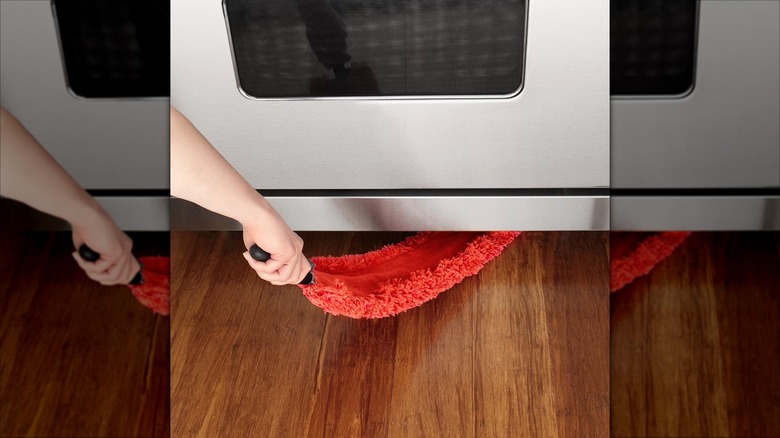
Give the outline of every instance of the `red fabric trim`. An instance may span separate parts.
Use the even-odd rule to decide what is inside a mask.
[[[170,261],[169,257],[157,256],[152,257],[142,257],[138,260],[143,264],[143,274],[144,282],[140,285],[129,285],[132,293],[139,302],[143,305],[162,315],[169,315],[170,281]]]
[[[611,292],[616,292],[639,277],[646,275],[659,263],[671,255],[676,248],[689,236],[692,232],[662,232],[643,239],[628,255],[611,260],[611,275],[610,288]],[[610,239],[620,239],[620,234],[613,234]]]

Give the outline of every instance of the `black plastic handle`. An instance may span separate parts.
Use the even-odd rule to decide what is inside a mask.
[[[250,256],[256,261],[265,262],[271,258],[271,254],[265,251],[257,245],[253,244],[249,249]],[[303,279],[299,284],[306,285],[313,283],[313,274],[311,270]]]
[[[271,258],[271,254],[265,251],[255,244],[253,244],[249,250],[250,255],[254,260],[262,262],[266,262]]]
[[[100,254],[90,248],[86,244],[82,244],[78,249],[79,256],[85,261],[93,263],[100,259]],[[143,266],[139,261],[141,268],[128,284],[133,285],[138,285],[143,284],[143,278],[142,274]]]
[[[86,244],[82,244],[78,250],[80,257],[84,260],[93,263],[100,259],[100,254],[89,248]]]

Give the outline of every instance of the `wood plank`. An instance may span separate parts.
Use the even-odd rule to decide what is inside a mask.
[[[174,295],[172,345],[173,374],[171,427],[173,436],[299,436],[302,425],[310,414],[319,349],[325,321],[324,313],[311,306],[296,286],[270,288],[248,268],[241,254],[244,250],[240,233],[172,233],[172,247],[176,264],[173,269]]]
[[[780,393],[780,289],[780,257],[777,252],[778,233],[696,233],[646,277],[640,278],[612,297],[612,422],[611,429],[614,436],[780,436],[780,405],[776,395]]]
[[[474,436],[475,413],[474,373],[475,302],[479,284],[475,277],[470,277],[431,301],[398,317],[398,330],[392,395],[390,401],[389,436],[454,436],[469,437]]]
[[[559,433],[561,437],[607,436],[609,427],[609,295],[603,292],[609,288],[609,265],[607,256],[608,240],[606,233],[548,233],[543,236],[549,243],[536,245],[545,249],[540,263],[545,267],[542,286],[544,294],[553,380]]]
[[[725,241],[726,250],[718,255],[723,258],[722,263],[731,269],[720,271],[717,278],[723,282],[715,298],[720,338],[720,348],[723,353],[723,370],[727,403],[724,409],[728,414],[730,436],[780,436],[780,253],[772,259],[772,238],[761,233],[746,233],[742,235],[729,234],[717,236]],[[775,233],[775,248],[780,248],[780,234]]]
[[[323,336],[318,372],[315,377],[315,400],[305,435],[310,437],[387,436],[387,424],[385,420],[388,416],[390,407],[388,403],[392,388],[396,342],[397,318],[364,321],[329,316]]]
[[[506,265],[515,266],[516,274],[507,276],[507,280],[480,294],[477,360],[481,365],[479,390],[485,406],[479,407],[478,436],[525,436],[542,434],[546,436],[605,436],[608,429],[608,318],[606,283],[608,268],[604,233],[526,233],[513,251],[505,253]]]
[[[88,279],[71,258],[72,246],[69,233],[4,233],[0,259],[3,271],[0,293],[2,297],[2,337],[0,341],[2,378],[0,382],[0,436],[168,436],[168,402],[169,326],[167,317],[156,316],[136,301],[126,286],[104,287]],[[138,255],[167,255],[168,234],[144,233],[132,235]]]
[[[478,401],[477,436],[559,436],[555,411],[556,401],[553,386],[552,365],[543,288],[543,280],[545,268],[542,264],[543,244],[548,243],[543,234],[527,235],[521,236],[509,250],[504,268],[501,272],[493,272],[497,267],[493,266],[486,274],[506,276],[502,281],[480,293],[478,301],[478,322],[476,340],[475,373],[477,377],[476,397]]]

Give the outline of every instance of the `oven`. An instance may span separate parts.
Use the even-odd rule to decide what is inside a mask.
[[[18,1],[0,0],[0,103],[16,116],[57,161],[106,208],[121,228],[128,230],[168,230],[169,177],[168,119],[169,69],[169,4],[167,0],[81,0],[77,1],[41,0]],[[57,228],[57,224],[16,203],[4,201],[8,213],[18,215],[17,223],[29,227]]]
[[[474,229],[603,230],[609,228],[609,100],[608,96],[609,6],[608,1],[544,0],[498,0],[490,3],[446,0],[172,0],[171,102],[196,126],[240,173],[274,205],[294,230],[470,230]],[[237,224],[179,200],[172,200],[173,229],[236,228]]]
[[[613,0],[611,6],[611,76],[612,112],[611,142],[612,230],[745,230],[780,229],[780,92],[780,1]]]

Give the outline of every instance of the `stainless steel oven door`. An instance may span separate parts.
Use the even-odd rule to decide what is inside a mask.
[[[780,201],[776,193],[780,185],[780,1],[699,1],[695,59],[695,79],[689,92],[674,96],[617,96],[612,101],[612,225],[615,230],[674,229],[746,230],[780,228]]]
[[[284,47],[306,45],[307,29],[299,22],[296,33],[276,33],[275,47],[268,48],[248,37],[241,41],[272,54],[258,61],[245,60],[255,55],[235,46],[237,19],[230,14],[231,0],[172,0],[172,102],[260,192],[276,191],[270,198],[299,229],[386,229],[385,225],[358,225],[338,220],[338,209],[311,210],[312,200],[331,200],[359,216],[373,211],[362,199],[381,197],[384,210],[410,209],[420,205],[407,199],[444,199],[453,206],[424,213],[425,219],[394,222],[393,229],[500,227],[522,229],[528,226],[555,229],[604,229],[608,227],[607,195],[593,190],[609,186],[608,1],[579,2],[575,0],[507,1],[526,22],[517,28],[523,43],[516,55],[522,63],[522,83],[517,89],[478,87],[469,94],[457,86],[446,87],[433,80],[426,89],[410,72],[406,80],[384,81],[402,66],[411,71],[425,63],[424,56],[380,60],[368,63],[386,94],[318,97],[287,93],[262,95],[263,86],[248,83],[264,74],[285,78],[313,62],[286,59],[284,53],[301,53]],[[457,34],[462,27],[449,9],[455,2],[398,2],[416,10],[407,14],[387,6],[385,14],[346,22],[350,49],[361,44],[349,39],[393,22],[418,30],[390,38],[375,37],[365,45],[380,53],[423,44],[439,44],[453,58],[448,61],[432,55],[429,63],[445,66],[433,73],[441,80],[459,74],[458,50],[468,50],[474,66],[500,64],[498,57],[484,59],[472,48],[461,48]],[[466,38],[477,43],[517,39],[518,35],[477,30]],[[452,216],[453,210],[465,212],[484,209],[478,226]],[[253,29],[262,36],[268,23],[240,17],[242,29]],[[351,7],[361,8],[362,2],[331,1],[332,8],[347,16]],[[419,217],[418,211],[398,211],[398,217]],[[557,205],[531,202],[534,194]],[[363,55],[352,54],[353,69]],[[537,208],[531,221],[527,208]],[[482,20],[477,15],[469,26]],[[481,203],[491,197],[495,203]]]
[[[0,93],[2,105],[12,112],[71,175],[86,189],[96,191],[98,199],[126,229],[149,230],[168,229],[167,192],[169,186],[168,97],[85,97],[82,93],[90,93],[68,81],[56,15],[57,3],[47,0],[13,1],[0,0]]]

